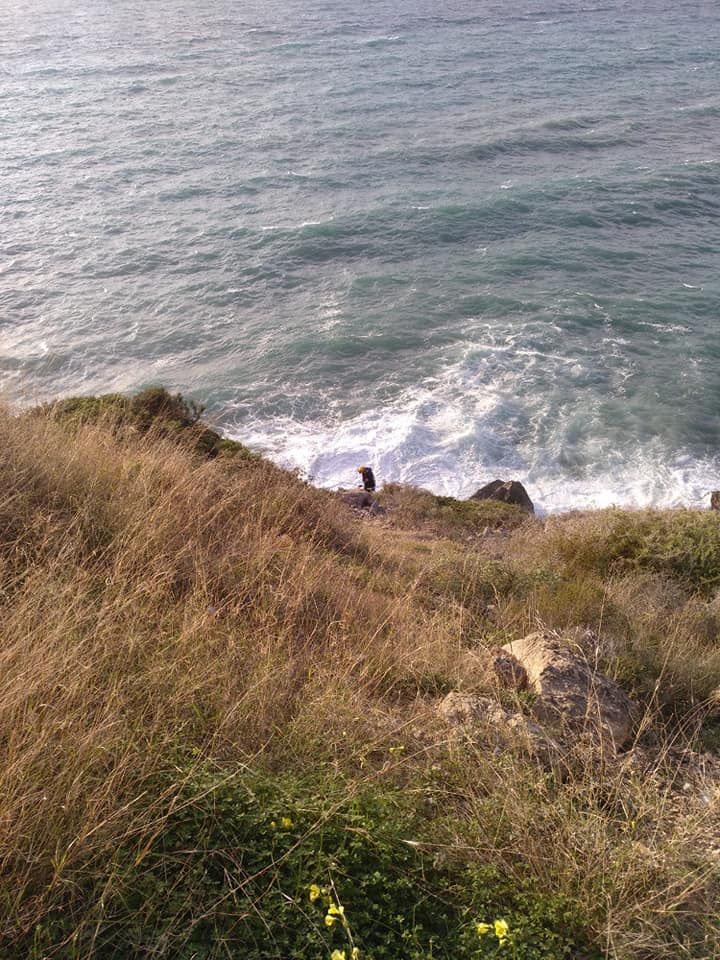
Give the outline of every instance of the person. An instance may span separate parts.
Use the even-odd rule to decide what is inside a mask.
[[[373,471],[369,466],[363,466],[358,468],[357,472],[361,474],[364,489],[369,492],[374,492],[376,488],[376,483]]]

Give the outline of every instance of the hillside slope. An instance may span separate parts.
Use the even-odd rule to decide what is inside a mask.
[[[720,518],[709,512],[606,512],[538,520],[494,504],[471,505],[400,486],[380,493],[388,514],[364,520],[337,499],[208,431],[193,408],[158,390],[137,400],[76,401],[26,414],[0,413],[0,750],[1,956],[15,957],[414,958],[711,957],[720,955],[716,908],[720,876],[717,691],[720,681]],[[482,667],[488,650],[540,628],[590,642],[598,665],[642,705],[633,744],[618,756],[583,737],[562,739],[562,765],[548,767],[521,741],[497,742],[491,723],[456,729],[444,722],[437,707],[448,692],[481,693],[529,717],[533,695],[500,688]]]

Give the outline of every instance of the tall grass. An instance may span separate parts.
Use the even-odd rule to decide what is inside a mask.
[[[449,529],[429,538],[415,494],[403,522],[363,524],[334,497],[259,459],[199,456],[196,430],[184,440],[163,430],[121,431],[105,422],[65,424],[47,416],[17,416],[7,409],[0,414],[0,845],[2,944],[6,951],[41,942],[38,955],[93,956],[97,943],[87,931],[102,928],[104,904],[113,900],[118,852],[133,850],[138,865],[156,844],[200,766],[341,776],[346,800],[372,785],[401,790],[425,812],[426,843],[451,861],[490,864],[505,877],[551,889],[575,903],[589,933],[607,957],[712,956],[719,943],[709,920],[718,876],[708,837],[718,806],[698,787],[677,804],[669,744],[720,678],[713,614],[674,567],[640,574],[597,565],[538,523],[524,524],[508,539],[470,517],[472,543],[458,542],[459,511],[453,510]],[[650,710],[670,706],[671,731],[658,738],[649,778],[578,747],[565,779],[549,774],[520,752],[495,756],[482,732],[460,739],[435,716],[436,698],[452,687],[478,688],[477,650],[520,634],[539,620],[562,627],[589,626],[602,638],[604,663],[645,696]],[[61,934],[39,933],[57,911],[66,913]],[[432,524],[448,523],[448,504],[433,505]],[[652,592],[660,575],[673,587]],[[171,955],[157,942],[147,955]]]

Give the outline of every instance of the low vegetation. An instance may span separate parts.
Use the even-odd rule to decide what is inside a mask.
[[[69,427],[78,427],[92,423],[101,423],[107,428],[111,428],[115,435],[144,435],[151,430],[155,439],[162,438],[180,441],[187,447],[193,447],[200,455],[212,458],[221,454],[253,459],[257,456],[240,443],[224,437],[200,421],[205,408],[179,394],[173,395],[161,387],[150,387],[132,396],[117,394],[71,397],[52,403],[45,404],[32,411],[35,416],[49,417]]]
[[[720,565],[720,519],[710,512],[606,512],[537,521],[501,504],[467,504],[397,485],[380,493],[388,514],[364,521],[327,491],[316,490],[206,427],[199,408],[158,388],[135,396],[72,399],[28,413],[0,412],[0,754],[0,956],[40,958],[256,958],[264,960],[431,960],[504,956],[515,960],[707,958],[720,954],[718,783],[687,759],[718,748],[716,692],[720,683],[720,608],[713,595]],[[519,749],[496,750],[490,736],[455,732],[438,718],[437,701],[452,688],[502,696],[476,667],[484,649],[523,635],[539,626],[582,634],[600,662],[644,707],[635,745],[625,758],[603,756],[583,741],[571,746],[562,772],[547,769]]]
[[[517,506],[492,500],[477,501],[456,499],[448,496],[439,496],[423,489],[403,484],[387,483],[378,494],[378,500],[389,512],[392,523],[402,528],[409,528],[418,533],[424,531],[436,536],[452,538],[467,541],[495,530],[511,530],[521,526],[527,518],[527,513]]]

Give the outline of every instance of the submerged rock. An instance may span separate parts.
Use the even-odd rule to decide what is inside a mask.
[[[503,648],[519,660],[526,670],[530,687],[539,696],[532,710],[539,721],[569,726],[575,729],[589,732],[615,748],[623,747],[630,738],[635,705],[619,685],[600,671],[582,654],[571,649],[555,634],[539,632],[507,644]]]
[[[534,514],[534,506],[523,484],[516,480],[504,481],[496,479],[476,491],[469,499],[474,500],[486,500],[490,499],[518,506],[529,513]]]

